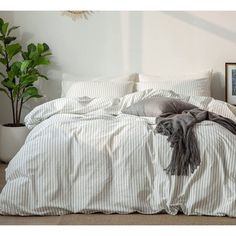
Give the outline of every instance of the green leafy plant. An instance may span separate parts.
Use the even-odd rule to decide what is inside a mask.
[[[41,78],[48,79],[45,75],[41,74],[39,70],[40,66],[51,64],[48,58],[51,54],[49,47],[46,43],[39,44],[34,44],[32,43],[28,45],[26,50],[23,51],[22,47],[19,43],[15,43],[16,37],[11,34],[20,27],[18,26],[9,27],[9,23],[0,18],[0,62],[4,68],[4,72],[0,71],[1,82],[0,91],[6,94],[11,101],[13,123],[7,126],[23,126],[20,122],[23,104],[32,98],[39,98],[43,96],[39,94],[38,89],[34,85],[35,82]]]

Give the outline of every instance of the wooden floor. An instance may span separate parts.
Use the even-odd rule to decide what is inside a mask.
[[[165,214],[149,215],[136,214],[122,215],[114,214],[110,215],[100,214],[92,214],[88,215],[82,214],[70,214],[72,215],[58,216],[45,216],[41,217],[33,216],[28,217],[12,216],[0,216],[0,225],[236,225],[236,218],[224,217],[192,216],[178,215],[174,216]],[[5,183],[4,179],[5,179],[4,171],[7,165],[0,164],[0,192]]]
[[[121,215],[113,214],[115,215],[93,214],[89,215],[79,214],[72,214],[74,215],[58,216],[29,217],[0,216],[0,225],[236,225],[236,219],[232,218],[224,217],[213,217],[193,216],[189,216],[181,215],[173,216],[165,214],[151,215],[132,214],[128,215]]]

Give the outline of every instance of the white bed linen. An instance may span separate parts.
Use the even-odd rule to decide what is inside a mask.
[[[134,83],[130,81],[131,82],[108,82],[96,81],[93,81],[89,82],[77,82],[73,84],[67,92],[65,97],[71,97],[69,98],[78,97],[83,97],[83,96],[95,98],[100,97],[109,97],[113,98],[118,97],[122,97],[133,92]]]
[[[204,79],[188,80],[184,80],[180,81],[176,80],[168,81],[160,81],[144,82],[140,82],[136,83],[136,89],[137,91],[141,91],[149,89],[159,89],[171,90],[175,92],[180,94],[184,94],[190,96],[211,96],[210,82],[209,78],[202,78]]]
[[[137,78],[136,79],[137,75],[136,74],[115,76],[107,76],[89,77],[85,77],[77,75],[75,75],[67,73],[63,73],[62,76],[61,89],[61,97],[65,97],[71,87],[72,88],[76,83],[81,82],[103,82],[105,86],[106,85],[105,82],[121,83],[128,82],[135,82]],[[88,87],[88,89],[82,92],[89,94],[91,93],[91,92]],[[106,92],[105,90],[103,96],[105,96]],[[94,98],[98,96],[94,96],[94,94],[92,94]],[[126,95],[127,94],[123,94],[122,96]],[[96,94],[96,91],[92,91],[95,92]]]
[[[181,96],[169,91],[146,90],[117,99],[99,98],[95,99],[63,98],[46,103],[34,109],[25,119],[26,125],[32,129],[24,145],[11,162],[6,171],[6,177],[7,183],[0,195],[0,214],[23,215],[57,215],[82,212],[87,213],[99,212],[110,213],[124,213],[139,212],[147,214],[152,214],[164,211],[170,214],[176,214],[181,211],[188,215],[214,215],[218,216],[227,215],[236,217],[236,137],[221,126],[208,120],[196,125],[196,131],[201,154],[201,163],[197,170],[189,176],[181,177],[167,175],[163,170],[170,162],[172,151],[165,136],[153,133],[155,127],[153,118],[143,117],[121,114],[121,109],[143,99],[154,95],[174,97],[182,99],[200,107],[223,115],[236,121],[236,108],[226,103],[207,97],[195,97]]]
[[[212,70],[211,70],[200,73],[189,74],[177,75],[172,75],[153,76],[141,74],[139,74],[139,81],[140,82],[136,83],[136,87],[137,91],[141,91],[149,89],[159,89],[171,90],[179,94],[184,94],[190,96],[211,96],[211,86],[212,74]]]

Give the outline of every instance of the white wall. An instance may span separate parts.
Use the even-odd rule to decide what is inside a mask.
[[[53,63],[49,68],[60,70],[87,77],[102,75],[116,75],[128,73],[139,72],[150,74],[181,74],[201,72],[211,68],[215,71],[212,89],[214,98],[224,99],[224,63],[228,61],[236,61],[236,12],[96,12],[86,20],[78,20],[74,22],[71,18],[64,16],[59,12],[0,12],[0,16],[8,20],[13,24],[21,26],[19,33],[20,41],[25,45],[31,42],[45,42],[49,44],[53,53]],[[43,93],[47,95],[47,99],[51,99],[60,95],[60,77],[51,79],[51,81],[40,85]],[[0,122],[9,122],[9,112],[7,100],[0,95]]]

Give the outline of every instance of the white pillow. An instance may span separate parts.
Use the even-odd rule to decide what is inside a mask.
[[[185,75],[182,80],[178,79],[181,77],[175,76],[170,76],[166,79],[163,79],[163,76],[157,76],[139,75],[139,81],[142,81],[138,83],[137,82],[136,87],[137,91],[142,91],[148,89],[171,90],[179,94],[182,94],[192,96],[203,96],[210,97],[211,95],[211,72],[209,72],[208,76],[206,73],[199,77],[198,78],[199,74]],[[170,80],[171,77],[175,77],[177,79]]]
[[[74,98],[75,97],[84,97],[84,96],[93,98],[100,97],[110,97],[112,98],[125,96],[125,95],[133,92],[133,90],[134,82],[115,82],[89,81],[87,82],[75,82],[69,89],[66,94],[66,97]]]
[[[207,78],[211,79],[213,71],[211,70],[207,70],[198,73],[184,74],[180,74],[172,75],[174,74],[168,75],[170,74],[160,75],[155,75],[139,74],[139,82],[148,82],[165,81],[170,81],[177,80],[181,81],[186,80],[194,80],[198,79]]]
[[[136,84],[137,91],[142,91],[148,89],[169,90],[171,90],[178,94],[182,94],[190,96],[204,96],[209,97],[211,96],[210,85],[210,81],[207,77],[203,79],[193,80],[173,81],[168,81],[148,82],[140,82]]]
[[[138,80],[136,78],[137,74],[119,76],[113,77],[92,77],[88,77],[86,78],[82,76],[70,74],[68,73],[64,73],[62,74],[61,91],[61,97],[65,97],[67,93],[67,92],[72,86],[78,82],[88,82],[95,81],[120,82],[126,82]]]

